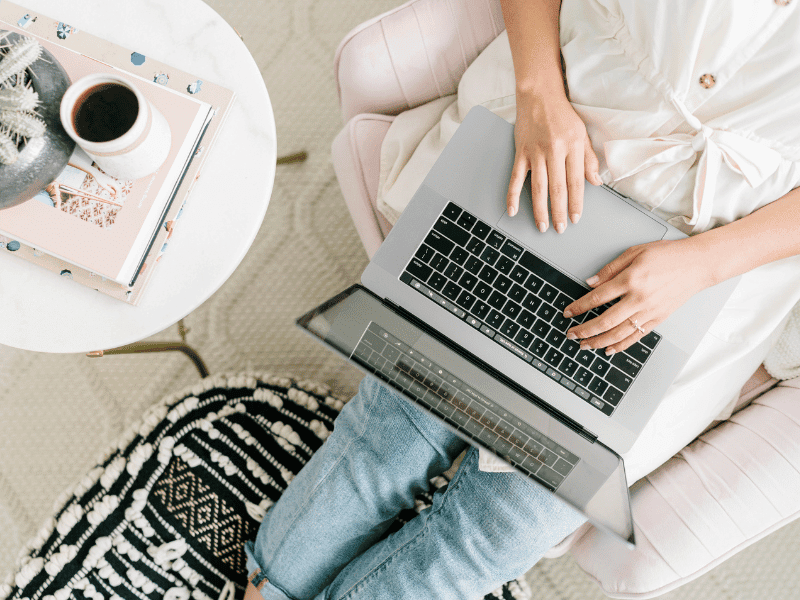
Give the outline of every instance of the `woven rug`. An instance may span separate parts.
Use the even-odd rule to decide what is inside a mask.
[[[212,372],[254,370],[288,373],[326,383],[339,396],[353,393],[360,377],[356,371],[294,328],[294,318],[358,280],[367,260],[340,193],[330,162],[330,144],[341,127],[332,68],[334,49],[349,29],[401,2],[395,0],[205,0],[239,32],[261,68],[274,107],[281,155],[305,149],[310,155],[306,164],[279,167],[268,213],[259,234],[240,267],[212,298],[186,318],[189,343],[199,351]],[[90,470],[98,454],[162,397],[199,379],[196,371],[183,355],[157,354],[90,359],[81,355],[47,355],[0,347],[0,582],[13,567],[20,548],[37,532],[60,492]],[[800,594],[800,520],[759,542],[692,584],[665,596],[668,600],[796,600]],[[542,561],[528,576],[538,599],[600,600],[605,597],[569,557]],[[179,340],[175,326],[150,339]]]

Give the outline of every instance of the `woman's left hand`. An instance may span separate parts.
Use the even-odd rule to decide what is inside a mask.
[[[568,330],[567,338],[580,339],[582,348],[607,348],[606,353],[623,351],[647,334],[696,293],[714,284],[712,261],[700,242],[699,236],[675,241],[663,240],[631,247],[586,282],[594,289],[565,308],[564,317],[571,318],[615,300],[620,299],[602,314]],[[636,329],[634,322],[642,329],[643,333]]]

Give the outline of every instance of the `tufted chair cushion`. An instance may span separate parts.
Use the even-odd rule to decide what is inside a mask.
[[[505,29],[499,0],[462,0],[451,2],[436,0],[411,0],[397,8],[362,24],[347,35],[336,52],[334,67],[342,115],[345,122],[360,113],[377,113],[392,115],[455,92],[462,75],[468,66],[487,45]]]
[[[756,399],[725,422],[705,433],[657,470],[632,487],[632,505],[638,545],[634,551],[625,549],[609,536],[591,528],[570,549],[580,566],[600,584],[606,594],[615,598],[652,598],[672,590],[703,574],[738,552],[800,516],[800,380],[782,382]]]

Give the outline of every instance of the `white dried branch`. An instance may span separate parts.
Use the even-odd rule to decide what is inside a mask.
[[[46,130],[46,125],[44,121],[29,113],[10,110],[0,110],[0,123],[6,127],[11,133],[22,136],[26,138],[35,138],[43,136]]]
[[[0,131],[0,164],[10,165],[14,164],[19,158],[19,153],[17,149],[17,144],[15,143],[7,132]]]
[[[0,62],[0,82],[4,82],[17,73],[23,72],[42,55],[42,47],[37,41],[31,38],[23,38],[11,46]]]
[[[0,89],[0,110],[34,111],[39,104],[38,95],[33,89],[23,86],[19,86],[11,88],[5,89]]]

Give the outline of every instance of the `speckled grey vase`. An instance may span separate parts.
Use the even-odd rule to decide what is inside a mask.
[[[41,57],[28,68],[36,75],[32,79],[32,86],[39,96],[40,104],[36,113],[47,123],[47,130],[44,137],[28,141],[22,149],[18,160],[12,165],[0,165],[0,210],[17,205],[32,198],[54,180],[67,164],[75,146],[75,142],[67,135],[60,122],[59,113],[61,99],[71,82],[65,70],[50,52],[44,48]],[[23,36],[11,32],[5,41],[14,42]]]

